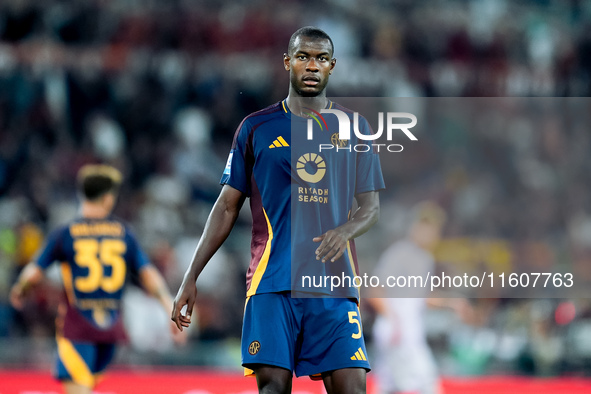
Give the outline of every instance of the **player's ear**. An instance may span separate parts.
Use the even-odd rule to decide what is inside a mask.
[[[330,69],[329,74],[332,74],[332,72],[336,64],[337,59],[336,58],[332,58],[330,64]]]
[[[290,69],[290,56],[286,53],[284,53],[283,57],[284,63],[284,67],[286,71],[289,71]]]
[[[116,201],[117,195],[116,193],[112,192],[108,192],[103,195],[101,199],[102,204],[109,210],[113,210]]]

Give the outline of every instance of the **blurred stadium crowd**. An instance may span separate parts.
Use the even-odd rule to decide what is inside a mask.
[[[234,131],[244,116],[287,96],[288,80],[281,60],[291,33],[303,25],[317,25],[333,36],[338,62],[328,91],[331,96],[418,97],[583,96],[591,95],[591,3],[578,0],[390,0],[302,1],[124,0],[63,1],[5,0],[0,3],[0,342],[0,364],[36,363],[46,349],[27,354],[19,350],[26,338],[51,339],[58,291],[48,282],[22,314],[8,307],[7,292],[19,269],[30,260],[50,229],[75,215],[74,177],[79,167],[88,162],[107,162],[122,169],[127,178],[116,213],[131,223],[153,260],[176,292],[214,198]],[[384,163],[385,177],[393,184],[384,195],[383,220],[380,227],[400,235],[402,213],[419,199],[437,198],[451,214],[447,237],[469,249],[471,238],[501,240],[501,245],[525,241],[517,255],[539,263],[576,260],[582,264],[591,262],[591,196],[588,181],[591,134],[582,126],[562,130],[563,119],[550,117],[540,122],[499,123],[497,134],[448,125],[439,127],[430,144]],[[585,318],[586,300],[496,300],[476,300],[481,319],[472,326],[462,325],[443,312],[434,312],[430,335],[445,371],[452,373],[522,372],[540,374],[591,371],[591,326]],[[201,279],[198,324],[190,347],[173,355],[167,352],[167,342],[154,335],[137,340],[122,361],[224,365],[235,361],[240,330],[250,233],[247,213]],[[138,338],[150,324],[150,303],[139,293],[131,295],[130,308],[144,308],[146,319],[130,323]],[[584,100],[574,114],[589,125],[589,102]],[[576,318],[557,319],[564,307],[576,306]],[[456,263],[443,247],[440,257]]]

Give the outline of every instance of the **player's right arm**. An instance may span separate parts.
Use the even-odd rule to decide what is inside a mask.
[[[36,262],[31,262],[23,269],[16,282],[11,289],[10,294],[10,302],[14,308],[20,310],[24,304],[24,299],[29,289],[38,284],[42,280],[44,275],[42,269],[38,266]]]
[[[209,260],[221,246],[231,232],[246,197],[244,193],[226,184],[223,187],[218,198],[211,211],[205,226],[204,231],[194,253],[192,261],[189,267],[185,273],[183,281],[173,302],[173,309],[171,318],[176,324],[179,330],[190,325],[193,306],[197,295],[196,280]],[[182,315],[181,311],[186,304],[187,307],[186,314]]]
[[[22,309],[25,298],[30,289],[40,283],[44,277],[44,270],[56,260],[63,260],[64,256],[62,252],[61,244],[62,234],[68,228],[63,228],[54,231],[49,235],[43,248],[38,253],[32,262],[28,263],[26,267],[21,272],[16,282],[11,289],[10,294],[10,302],[15,309]]]

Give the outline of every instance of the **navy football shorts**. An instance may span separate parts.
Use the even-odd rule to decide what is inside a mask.
[[[358,307],[355,300],[343,298],[291,298],[290,293],[267,293],[250,296],[246,301],[242,335],[242,365],[246,368],[245,375],[253,374],[252,368],[258,364],[275,366],[294,371],[296,376],[315,375],[334,370],[346,368],[363,368],[370,371]]]
[[[80,385],[91,388],[95,386],[98,375],[104,371],[113,358],[115,353],[115,344],[100,344],[77,342],[58,336],[57,339],[57,347],[58,353],[56,367],[54,374],[58,380],[71,381]]]

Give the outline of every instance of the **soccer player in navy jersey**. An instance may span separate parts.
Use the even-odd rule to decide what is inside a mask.
[[[28,291],[43,278],[45,269],[56,261],[60,263],[65,296],[64,301],[59,307],[56,331],[57,347],[57,361],[54,372],[57,379],[61,380],[66,394],[90,394],[97,381],[97,375],[103,372],[113,358],[116,343],[126,340],[121,313],[121,299],[126,281],[130,274],[138,275],[141,285],[162,304],[166,311],[171,312],[172,298],[163,278],[151,264],[127,225],[111,215],[122,179],[121,173],[113,167],[105,165],[88,165],[81,168],[78,174],[78,186],[81,198],[80,217],[54,231],[50,234],[44,247],[33,261],[26,266],[11,290],[10,297],[12,305],[20,310]],[[182,341],[175,326],[171,324],[175,341]]]
[[[319,138],[310,143],[306,138],[307,113],[327,108],[344,109],[326,98],[326,86],[336,63],[332,40],[323,30],[306,26],[292,34],[283,65],[290,74],[289,94],[285,100],[247,116],[238,128],[221,182],[223,187],[207,221],[204,231],[174,302],[172,318],[180,330],[189,326],[197,293],[196,280],[209,260],[229,235],[245,199],[249,197],[253,220],[250,266],[247,273],[247,294],[242,333],[242,361],[246,374],[254,373],[260,393],[291,393],[293,373],[323,380],[328,393],[364,393],[366,389],[366,373],[369,369],[359,314],[357,288],[340,288],[342,296],[334,297],[326,288],[313,289],[320,297],[296,297],[296,293],[308,291],[296,277],[304,273],[357,275],[357,268],[351,240],[367,231],[378,220],[379,208],[378,190],[384,187],[377,152],[318,152],[318,142],[331,143],[331,134],[318,133]],[[327,128],[335,131],[336,123],[332,118]],[[369,133],[369,126],[364,122],[362,129]],[[353,211],[354,199],[359,207]]]

